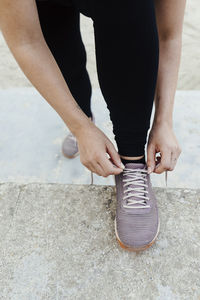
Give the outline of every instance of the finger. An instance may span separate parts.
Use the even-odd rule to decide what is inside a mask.
[[[104,171],[98,162],[95,164],[95,168],[96,170],[98,175],[105,177],[105,175]]]
[[[98,162],[104,171],[105,175],[105,177],[109,176],[110,175],[115,175],[120,174],[123,170],[120,168],[119,168],[114,165],[113,164],[107,157],[103,156],[101,156],[101,158]]]
[[[173,152],[171,154],[171,170],[173,170],[174,169],[177,162],[177,153]]]
[[[147,148],[147,162],[148,172],[150,175],[151,171],[152,173],[155,167],[155,153],[156,155],[155,146],[153,144],[149,144]]]
[[[94,173],[96,173],[96,169],[94,164],[92,163],[88,163],[88,164],[84,166],[90,171]],[[99,174],[98,173],[98,175],[99,175]]]
[[[159,163],[160,165],[161,160],[161,156],[160,152],[156,152],[156,158],[155,162],[155,166],[156,168]],[[158,155],[157,156],[157,154],[158,154]]]
[[[161,151],[161,158],[160,162],[156,167],[154,171],[154,172],[159,174],[165,171],[165,170],[169,170],[171,166],[171,151],[164,149],[166,150]]]
[[[94,173],[100,176],[104,176],[105,178],[105,173],[101,166],[100,166],[98,162],[90,162],[88,165],[88,169]]]
[[[122,169],[124,169],[125,166],[122,164],[121,159],[119,154],[116,150],[113,144],[111,142],[106,144],[107,148],[107,153],[109,154],[112,161],[116,166]]]

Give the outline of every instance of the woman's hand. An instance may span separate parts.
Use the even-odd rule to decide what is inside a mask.
[[[122,172],[124,167],[121,161],[120,157],[113,144],[101,130],[99,129],[92,123],[86,128],[82,128],[76,135],[80,155],[80,159],[81,163],[85,166],[91,171],[101,176],[106,177],[110,175],[116,175]],[[110,159],[108,156],[109,153]]]
[[[164,123],[158,123],[152,127],[151,132],[150,130],[147,146],[147,159],[148,173],[153,172],[159,174],[165,171],[170,171],[174,170],[177,160],[182,150],[181,149],[174,134],[172,127],[168,124],[163,122]],[[156,162],[156,153],[160,152],[161,157],[158,157],[158,159]]]

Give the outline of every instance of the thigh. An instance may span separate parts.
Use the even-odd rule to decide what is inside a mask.
[[[110,111],[111,118],[114,122],[115,128],[121,129],[123,120],[124,127],[146,130],[149,126],[150,116],[154,97],[158,66],[158,38],[153,0],[141,0],[135,1],[131,0],[117,1],[111,0],[107,1],[103,0],[99,1],[93,1],[94,4],[93,8],[95,41],[98,77],[101,89]],[[140,114],[138,118],[138,111]]]
[[[80,14],[78,10],[73,6],[63,5],[62,2],[64,1],[56,0],[36,1],[37,5],[39,18],[43,34],[46,41],[63,74],[66,80],[70,81],[76,76],[80,69],[84,67],[86,63],[86,55],[85,48],[83,44],[80,29]]]
[[[90,102],[91,94],[91,85],[86,66],[86,51],[82,39],[80,29],[80,14],[78,9],[69,2],[72,0],[44,0],[40,2],[41,0],[37,2],[40,22],[44,37],[53,55],[74,98],[85,113],[89,116],[91,116]]]

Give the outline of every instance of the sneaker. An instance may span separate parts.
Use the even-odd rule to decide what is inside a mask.
[[[114,176],[116,185],[117,205],[115,221],[115,233],[118,241],[121,247],[127,250],[136,251],[144,250],[151,246],[155,241],[159,232],[159,227],[160,225],[158,212],[157,201],[154,193],[152,189],[152,185],[150,179],[150,174],[147,173],[147,168],[146,164],[140,163],[127,163],[122,173]]]
[[[78,144],[75,136],[70,132],[69,133],[64,140],[62,144],[62,152],[65,157],[70,158],[74,158],[79,155]],[[92,116],[92,121],[95,122],[94,116]]]

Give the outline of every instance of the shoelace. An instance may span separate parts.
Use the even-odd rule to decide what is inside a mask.
[[[146,184],[147,180],[147,170],[145,169],[133,169],[135,170],[125,168],[123,172],[123,176],[127,175],[127,178],[123,179],[125,189],[124,194],[125,192],[125,196],[122,198],[127,201],[125,202],[128,203],[124,205],[124,207],[129,208],[148,208],[151,206],[147,204],[148,199],[150,198],[144,194],[148,194],[148,190],[145,190],[145,187],[149,186]],[[137,200],[132,198],[134,197],[141,198]],[[134,204],[141,204],[137,206],[131,206]],[[131,187],[133,184],[137,186],[139,187]]]
[[[146,208],[150,207],[150,206],[146,204],[146,200],[149,200],[149,198],[143,194],[147,193],[146,194],[149,192],[144,189],[145,185],[147,188],[147,184],[144,183],[147,181],[147,170],[145,169],[137,169],[133,170],[127,169],[125,167],[123,174],[123,175],[128,174],[129,178],[125,179],[123,179],[123,182],[126,182],[123,187],[128,187],[125,191],[125,195],[127,192],[128,194],[124,196],[124,201],[126,198],[127,205],[124,205],[124,207],[129,208]],[[165,182],[167,188],[167,171],[165,171]],[[142,199],[141,200],[129,199],[133,197],[137,197]],[[132,204],[136,204],[138,203],[143,205],[141,206],[131,206]],[[132,184],[138,185],[140,187],[131,187]],[[128,193],[130,192],[132,192],[133,193]]]
[[[165,171],[165,184],[167,188],[167,171]]]
[[[91,180],[90,184],[93,185],[94,180],[93,173],[91,170]],[[165,171],[165,182],[167,188],[167,171]]]
[[[126,203],[128,204],[123,207],[130,208],[146,208],[150,207],[150,206],[146,204],[146,200],[149,200],[149,198],[143,194],[147,193],[146,194],[149,192],[145,190],[145,185],[147,188],[147,184],[144,182],[147,182],[147,170],[145,169],[138,169],[132,170],[124,168],[123,175],[127,175],[130,177],[122,180],[125,182],[124,187],[128,187],[125,191],[125,196],[123,197],[124,201],[126,198]],[[165,182],[167,188],[167,171],[165,171]],[[132,204],[136,204],[138,203],[143,205],[141,206],[131,206]],[[130,199],[133,197],[137,197],[142,199],[140,200]],[[138,187],[131,187],[132,184],[140,186]],[[131,192],[133,193],[128,193]]]

